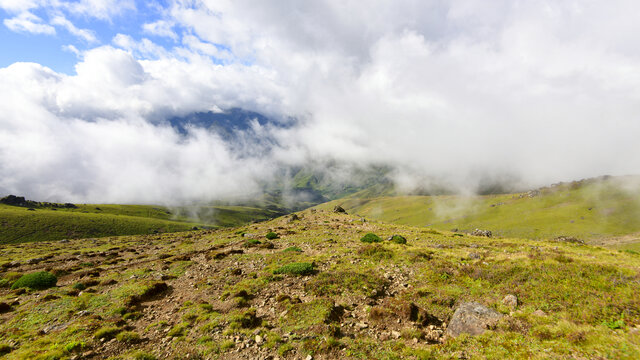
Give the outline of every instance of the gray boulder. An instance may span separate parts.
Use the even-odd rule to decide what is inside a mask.
[[[468,302],[460,305],[456,310],[445,332],[445,336],[450,337],[456,337],[463,333],[466,333],[474,336],[482,334],[488,329],[494,328],[503,315],[476,302]]]
[[[492,238],[492,232],[489,230],[475,229],[471,234],[471,235],[476,236],[480,236]]]

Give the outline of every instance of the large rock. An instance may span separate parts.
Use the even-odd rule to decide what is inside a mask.
[[[463,333],[466,333],[472,335],[479,335],[483,333],[488,329],[492,329],[503,316],[503,315],[476,302],[468,302],[460,305],[456,310],[445,332],[445,336],[450,337],[456,337]]]
[[[346,210],[340,206],[338,205],[336,205],[333,210],[334,213],[345,213],[346,215]]]
[[[476,236],[480,236],[492,238],[492,232],[488,230],[476,229],[471,233],[471,235]]]

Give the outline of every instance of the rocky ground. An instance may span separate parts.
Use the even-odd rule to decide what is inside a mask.
[[[10,359],[154,359],[270,359],[399,358],[501,358],[510,357],[586,359],[590,358],[640,358],[640,297],[640,255],[628,252],[616,252],[575,242],[499,239],[377,223],[343,213],[308,210],[298,214],[240,228],[145,236],[90,239],[2,246],[0,250],[0,353]],[[11,289],[11,284],[23,274],[46,270],[57,276],[57,286],[45,290]],[[365,243],[359,240],[368,232],[381,236],[381,243]],[[392,239],[392,235],[400,235],[407,244]]]

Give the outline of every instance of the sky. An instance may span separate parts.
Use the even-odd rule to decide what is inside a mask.
[[[0,194],[14,193],[38,200],[89,202],[172,203],[215,199],[256,192],[260,182],[273,176],[278,167],[327,160],[339,160],[359,166],[385,164],[393,166],[395,181],[408,188],[435,179],[471,191],[486,177],[516,179],[530,187],[600,175],[638,174],[640,170],[640,41],[639,2],[630,0],[422,0],[366,1],[323,0],[308,2],[289,0],[176,0],[154,1],[114,0],[0,0]],[[167,125],[167,118],[205,111],[221,111],[236,107],[258,112],[276,119],[298,119],[294,127],[255,126],[252,133],[275,139],[272,146],[263,148],[259,143],[230,144],[214,132],[194,127],[184,136]]]

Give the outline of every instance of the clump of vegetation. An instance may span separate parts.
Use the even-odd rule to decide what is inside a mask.
[[[103,339],[113,339],[116,335],[122,331],[122,329],[117,327],[102,327],[94,333],[94,339],[100,340]]]
[[[168,336],[173,337],[180,337],[186,335],[191,324],[187,322],[183,322],[173,327],[167,334]]]
[[[384,289],[388,285],[388,281],[383,278],[371,273],[360,273],[349,271],[340,271],[338,272],[324,272],[320,274],[312,280],[305,284],[305,289],[311,293],[320,296],[325,296],[340,295],[346,293],[352,293],[363,294],[367,296],[374,296],[383,293]]]
[[[228,350],[234,347],[235,347],[235,342],[232,340],[224,340],[220,345],[220,349],[224,351]]]
[[[393,235],[389,240],[394,243],[399,244],[406,244],[407,242],[406,238],[400,235]]]
[[[157,357],[154,355],[146,352],[140,351],[137,352],[133,354],[133,359],[136,360],[157,360]]]
[[[24,275],[14,282],[11,288],[13,289],[24,288],[28,288],[32,289],[39,290],[47,289],[53,287],[57,284],[57,277],[49,272],[44,271]]]
[[[296,246],[291,246],[293,247],[289,247],[283,250],[283,252],[302,252],[302,249]]]
[[[327,325],[334,321],[338,320],[343,310],[341,307],[336,307],[333,300],[321,298],[323,299],[315,299],[311,301],[292,304],[288,307],[287,315],[279,320],[280,326],[287,331],[304,331],[311,328],[318,330],[328,329]]]
[[[253,328],[257,326],[261,323],[260,319],[256,315],[256,309],[251,308],[243,312],[235,315],[231,317],[229,325],[230,329],[238,329],[242,328],[246,329],[249,328]]]
[[[70,352],[79,351],[85,348],[85,343],[80,341],[71,341],[64,346],[64,350],[67,352]]]
[[[382,242],[382,239],[377,235],[373,233],[367,233],[367,234],[363,236],[360,240],[361,242],[370,243]]]
[[[302,275],[307,275],[312,274],[314,270],[313,267],[313,263],[305,262],[296,262],[294,263],[287,264],[275,270],[274,269],[274,274],[281,274]]]
[[[76,283],[71,287],[76,290],[81,291],[86,289],[86,285],[82,283]]]
[[[4,288],[11,287],[12,284],[23,275],[21,273],[13,272],[8,272],[4,274],[2,279],[0,279],[0,288]]]
[[[141,338],[139,334],[135,332],[131,331],[123,331],[116,335],[116,339],[117,341],[129,344],[133,344],[139,342]]]
[[[268,232],[265,237],[270,240],[276,239],[278,238],[278,234],[274,232],[270,231],[272,232]]]
[[[245,247],[250,247],[260,245],[262,242],[256,239],[249,239],[245,241]]]
[[[393,257],[393,251],[387,249],[382,246],[378,245],[367,245],[362,247],[357,251],[359,255],[369,257],[374,260],[379,261],[383,259],[389,259]]]

